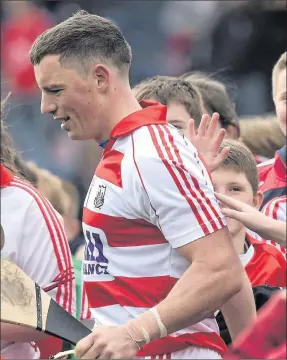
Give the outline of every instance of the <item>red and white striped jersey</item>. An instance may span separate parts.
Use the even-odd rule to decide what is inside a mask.
[[[263,163],[271,159],[265,157],[261,155],[253,154],[255,160],[257,164],[258,165]]]
[[[263,206],[261,207],[261,211],[266,215],[278,220],[286,222],[286,204],[287,200],[286,191],[286,145],[283,148],[276,152],[274,159],[268,161],[259,165],[258,167],[259,177],[259,190],[263,192],[264,196]],[[269,241],[274,245],[286,256],[286,249],[273,241]]]
[[[4,245],[1,251],[1,258],[7,258],[11,260],[16,264],[29,276],[36,282],[68,312],[75,314],[75,294],[74,277],[70,252],[68,244],[63,228],[62,218],[53,208],[49,202],[29,183],[13,175],[8,169],[1,165],[1,224],[4,230],[5,238]],[[34,358],[35,349],[27,344],[17,343],[10,346],[7,342],[1,341],[1,353],[8,358],[18,358],[16,354],[20,351],[22,358]],[[17,349],[21,345],[21,350]]]
[[[265,215],[273,218],[274,219],[281,221],[286,221],[286,204],[287,200],[286,196],[282,196],[276,197],[271,200],[263,207],[262,211]]]
[[[273,199],[268,202],[262,210],[262,212],[266,215],[275,219],[278,220],[286,222],[286,207],[287,197],[283,195]],[[280,245],[279,244],[272,240],[266,240],[267,243],[274,245],[277,249],[281,251],[281,252],[285,257],[286,259],[286,252],[287,254],[286,248]]]
[[[111,132],[111,139],[104,151],[103,156],[97,168],[86,198],[83,211],[83,231],[86,239],[85,258],[83,265],[83,274],[84,288],[82,317],[92,316],[98,324],[110,325],[123,324],[162,301],[185,271],[191,264],[177,252],[177,248],[199,239],[224,227],[226,223],[215,198],[210,177],[193,145],[180,135],[177,129],[166,123],[166,106],[154,104],[136,112],[122,120]],[[145,346],[139,355],[144,356],[167,354],[187,347],[187,341],[194,345],[222,352],[225,346],[218,333],[218,329],[215,319],[206,319],[201,322]]]

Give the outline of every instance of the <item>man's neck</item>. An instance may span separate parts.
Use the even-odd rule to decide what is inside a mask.
[[[111,100],[112,106],[107,110],[106,117],[106,122],[105,120],[106,125],[100,138],[96,140],[98,144],[102,143],[109,139],[109,135],[113,128],[123,119],[133,113],[137,111],[142,109],[140,105],[137,101],[132,92],[131,88],[123,88],[119,91],[115,91]]]
[[[246,229],[244,226],[235,236],[232,236],[232,240],[236,251],[238,255],[244,254],[245,252],[245,247]]]

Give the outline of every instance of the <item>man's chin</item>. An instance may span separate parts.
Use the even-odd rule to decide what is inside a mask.
[[[68,131],[68,137],[72,140],[83,140],[83,139],[80,135],[75,133],[71,131]]]

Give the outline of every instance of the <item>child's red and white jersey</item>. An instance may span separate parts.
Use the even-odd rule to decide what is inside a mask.
[[[262,163],[258,165],[258,170],[261,183],[260,186],[261,192],[262,190],[265,194],[267,191],[279,189],[283,187],[284,189],[284,182],[286,186],[286,162],[287,152],[286,154],[287,149],[285,144],[285,146],[277,151],[276,152],[274,158]],[[271,195],[272,199],[277,196]]]
[[[215,198],[210,177],[193,145],[181,136],[177,129],[166,124],[166,107],[158,104],[154,104],[123,119],[111,132],[111,139],[105,149],[102,159],[97,168],[86,198],[83,211],[83,230],[86,240],[85,259],[83,263],[84,296],[82,317],[86,318],[88,307],[96,323],[107,325],[124,324],[163,300],[191,263],[177,253],[177,248],[199,239],[224,227],[226,223]],[[169,336],[146,345],[139,354],[143,356],[158,355],[178,351],[187,347],[186,342],[223,353],[225,346],[218,333],[218,328],[215,319],[206,319],[199,323]]]
[[[75,314],[75,294],[74,277],[70,252],[68,244],[63,228],[62,218],[53,208],[49,202],[29,183],[14,176],[8,169],[1,165],[1,224],[3,228],[5,236],[4,245],[1,251],[1,258],[6,258],[11,260],[17,265],[68,312]],[[19,351],[23,359],[34,358],[36,357],[35,347],[31,346],[27,343],[18,343],[12,344],[7,342],[1,341],[1,353],[7,358],[18,358]]]
[[[287,197],[283,195],[273,199],[268,202],[262,210],[262,211],[265,215],[273,218],[277,220],[286,222],[286,207]],[[287,254],[286,248],[280,245],[274,241],[272,240],[266,240],[268,244],[269,243],[273,245],[279,250],[280,250],[285,257],[286,259],[286,252]]]
[[[283,148],[276,152],[274,159],[268,161],[259,165],[258,164],[259,184],[259,190],[263,192],[264,198],[261,210],[264,209],[267,211],[268,204],[269,206],[270,204],[267,215],[282,221],[286,221],[286,150],[286,145]],[[271,202],[274,200],[280,200],[284,200],[285,198],[285,203]]]
[[[274,159],[268,161],[259,165],[258,164],[259,182],[259,190],[263,192],[264,196],[264,200],[262,205],[261,210],[266,215],[278,220],[286,222],[286,204],[287,200],[286,191],[286,145],[283,148],[276,152]],[[286,249],[275,242],[273,240],[271,243],[275,245],[286,257]]]
[[[286,261],[280,250],[272,245],[267,243],[264,239],[259,240],[254,238],[248,232],[246,235],[248,242],[250,246],[245,254],[240,255],[241,262],[244,267],[246,272],[253,287],[263,285],[268,285],[272,287],[286,287]]]
[[[286,204],[287,200],[286,196],[282,196],[276,197],[271,200],[263,207],[262,211],[265,215],[273,218],[274,219],[281,221],[286,221]]]
[[[265,157],[261,155],[253,154],[255,160],[257,164],[258,165],[263,163],[271,159]]]

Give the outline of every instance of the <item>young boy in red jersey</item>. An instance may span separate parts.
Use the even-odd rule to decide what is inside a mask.
[[[227,218],[227,224],[230,232],[237,252],[252,284],[253,287],[263,285],[286,287],[286,261],[280,251],[275,247],[263,241],[255,240],[249,233],[243,223],[231,218]],[[230,150],[227,158],[216,170],[212,172],[212,178],[215,191],[246,203],[256,208],[260,208],[263,198],[263,194],[258,189],[258,177],[256,163],[249,149],[243,143],[233,140],[222,142],[221,148],[228,146]],[[221,204],[222,208],[227,205]]]
[[[286,262],[284,257],[279,249],[263,240],[259,240],[252,237],[244,224],[235,219],[227,217],[227,225],[232,237],[233,243],[252,285],[257,309],[259,309],[278,288],[286,286]],[[263,194],[258,189],[258,176],[256,162],[251,152],[243,143],[233,140],[223,141],[221,146],[221,150],[225,147],[229,148],[229,154],[225,160],[217,169],[212,172],[212,178],[214,187],[216,192],[240,201],[256,208],[260,208],[263,198]],[[217,319],[220,329],[222,338],[228,345],[231,340],[223,316],[219,312]],[[221,202],[221,206],[224,212],[225,204]]]

